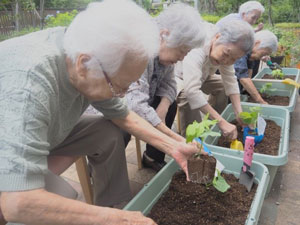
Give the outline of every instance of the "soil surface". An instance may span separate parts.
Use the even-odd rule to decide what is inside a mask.
[[[268,104],[273,105],[288,106],[290,101],[290,98],[287,96],[276,96],[278,95],[273,96],[269,96],[265,94],[261,94],[262,97]],[[249,95],[248,102],[251,102],[256,103],[256,101],[254,101],[254,99],[250,96]]]
[[[216,190],[213,186],[207,187],[204,185],[186,181],[186,175],[181,171],[174,175],[168,191],[164,193],[160,199],[155,205],[148,216],[154,220],[158,225],[241,225],[245,223],[252,202],[258,185],[254,184],[252,190],[248,193],[245,187],[239,183],[237,178],[233,175],[227,174],[223,174],[223,176],[231,187],[227,192],[223,193]]]
[[[275,78],[270,74],[264,74],[262,77],[262,79],[274,79],[275,81]],[[294,80],[295,80],[295,76],[291,75],[286,75],[285,74],[284,79],[288,78]]]
[[[264,137],[262,141],[254,147],[254,152],[256,153],[272,155],[278,155],[279,146],[281,133],[281,127],[277,125],[274,121],[270,120],[266,120],[267,124],[265,131]],[[230,148],[230,143],[225,137],[221,136],[218,141],[218,146],[227,147],[225,148]],[[243,132],[241,126],[239,126],[235,120],[230,123],[237,125],[238,135],[238,139],[239,141],[243,141]]]

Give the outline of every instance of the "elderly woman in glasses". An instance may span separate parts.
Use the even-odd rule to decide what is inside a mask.
[[[263,5],[260,2],[256,1],[248,1],[244,3],[239,7],[239,12],[237,13],[233,13],[226,16],[217,22],[216,25],[219,26],[225,21],[230,21],[234,19],[237,19],[242,20],[250,24],[251,25],[255,25],[257,21],[261,16],[264,13],[265,9]],[[263,29],[264,26],[263,23],[260,23],[254,31],[257,32]]]
[[[277,37],[271,32],[267,30],[263,30],[255,33],[255,43],[252,51],[236,61],[234,65],[235,70],[235,74],[238,80],[241,92],[244,91],[248,93],[252,97],[255,102],[263,104],[268,104],[262,97],[254,85],[252,81],[252,77],[254,62],[255,60],[259,60],[277,50],[277,43],[278,45]]]
[[[185,135],[185,130],[188,125],[194,121],[201,121],[201,113],[205,114],[209,113],[210,118],[219,120],[218,124],[224,136],[226,136],[230,139],[237,139],[237,131],[236,126],[226,121],[220,114],[227,104],[227,96],[229,96],[232,103],[234,112],[237,120],[241,123],[239,118],[239,114],[242,110],[240,103],[240,94],[238,85],[233,66],[234,62],[241,57],[252,50],[254,39],[254,32],[251,26],[246,22],[239,20],[233,20],[231,21],[225,21],[219,28],[212,24],[207,23],[206,29],[208,34],[206,41],[203,47],[193,50],[186,56],[181,64],[176,65],[176,74],[178,77],[179,86],[181,86],[179,95],[177,99],[178,103],[180,119],[182,131],[182,135]],[[208,100],[204,94],[213,94],[214,98]],[[220,75],[214,75],[217,69],[220,71]]]
[[[190,50],[196,47],[200,47],[205,38],[205,31],[201,23],[194,22],[201,20],[199,13],[193,8],[187,5],[178,3],[172,5],[161,13],[155,20],[160,30],[160,44],[159,55],[149,61],[148,65],[141,78],[130,86],[128,93],[126,96],[127,103],[130,109],[134,111],[149,122],[157,129],[164,133],[175,140],[185,142],[184,138],[174,132],[170,129],[173,123],[176,113],[177,106],[175,100],[177,93],[177,89],[174,74],[174,63],[181,61]],[[158,171],[166,164],[164,160],[166,154],[158,150],[153,146],[147,143],[146,150],[144,153],[142,162],[144,166]],[[130,141],[130,134],[125,133],[125,146]]]
[[[68,28],[61,27],[49,29],[1,42],[0,47],[0,144],[1,148],[0,155],[0,211],[9,224],[49,224],[53,225],[88,224],[125,224],[156,225],[151,219],[145,217],[139,212],[123,211],[103,206],[111,206],[131,197],[125,158],[123,136],[119,127],[131,133],[175,158],[185,172],[187,159],[198,150],[196,146],[177,141],[159,131],[129,109],[118,96],[123,96],[131,83],[139,79],[150,59],[157,54],[159,43],[159,33],[156,25],[148,14],[130,0],[105,0],[99,3],[93,3],[84,11],[79,13]],[[62,182],[57,174],[63,172],[61,158],[74,159],[81,155],[87,155],[90,163],[94,189],[94,206],[70,199],[68,194],[57,190]],[[104,115],[81,115],[90,103]],[[59,184],[52,182],[60,179]]]

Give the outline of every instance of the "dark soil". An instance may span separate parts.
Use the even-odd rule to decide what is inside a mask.
[[[211,183],[214,177],[215,170],[216,164],[216,160],[212,155],[211,157],[207,155],[201,155],[201,158],[197,157],[198,158],[192,158],[188,160],[188,168],[190,179],[193,182],[204,184],[206,184]]]
[[[281,127],[277,125],[274,121],[268,120],[266,120],[267,124],[265,131],[264,137],[262,141],[254,147],[254,152],[257,153],[272,155],[278,155],[279,145],[281,133]],[[230,148],[230,142],[226,140],[227,139],[222,136],[221,136],[218,141],[218,146],[227,147],[225,148]],[[238,134],[238,140],[241,141],[243,140],[243,132],[241,126],[239,126],[235,120],[231,123],[236,125],[237,126]]]
[[[275,78],[270,74],[264,74],[262,77],[262,79],[274,79],[275,81]],[[291,75],[285,75],[283,79],[289,78],[290,79],[295,80],[295,76]]]
[[[221,193],[211,186],[208,188],[204,185],[186,181],[185,173],[179,172],[174,175],[168,191],[162,195],[160,199],[152,209],[148,216],[154,220],[158,225],[241,225],[245,223],[252,202],[256,191],[257,186],[255,183],[250,193],[248,193],[244,185],[239,184],[238,180],[234,175],[224,174],[223,175],[227,182],[231,187],[227,192]]]
[[[288,106],[290,101],[290,98],[287,96],[276,96],[278,95],[273,96],[269,96],[265,94],[261,94],[262,97],[268,104],[273,105]],[[256,103],[256,101],[254,101],[254,99],[250,96],[249,95],[248,102],[251,102]]]

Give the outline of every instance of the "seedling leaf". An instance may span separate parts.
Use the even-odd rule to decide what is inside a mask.
[[[227,191],[230,187],[230,186],[226,181],[221,175],[221,172],[218,170],[217,169],[218,176],[215,176],[213,180],[213,186],[219,191],[223,193]]]

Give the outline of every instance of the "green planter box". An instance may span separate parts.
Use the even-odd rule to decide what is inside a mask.
[[[179,168],[178,164],[172,159],[159,173],[155,175],[150,182],[146,184],[143,188],[124,208],[124,210],[137,211],[141,211],[144,215],[148,214],[153,206],[158,200],[165,191],[167,191],[173,175]],[[257,224],[266,191],[267,185],[269,181],[269,174],[267,168],[262,164],[258,162],[253,162],[251,169],[256,173],[255,181],[258,185],[256,193],[253,201],[246,221],[245,222],[246,225],[253,225]],[[242,159],[222,154],[215,153],[214,155],[225,167],[225,173],[233,174],[237,177],[239,177],[240,172],[242,165]]]
[[[266,165],[269,171],[270,175],[270,181],[268,186],[267,193],[268,194],[270,190],[275,176],[277,172],[278,167],[283,165],[287,163],[288,159],[289,143],[289,138],[290,116],[288,110],[283,108],[275,108],[274,106],[264,105],[260,105],[262,109],[261,112],[261,116],[265,119],[271,120],[281,127],[281,132],[279,148],[278,155],[275,156],[257,153],[254,153],[253,160],[260,162]],[[213,137],[209,136],[203,140],[204,142],[209,149],[214,153],[221,153],[242,158],[243,158],[244,151],[233,150],[228,148],[217,146],[217,144],[219,137]],[[230,122],[235,119],[235,117],[231,103],[225,109],[221,115],[225,120]],[[249,111],[249,107],[257,106],[257,104],[249,103],[245,103],[243,102],[241,103],[243,111]],[[211,129],[214,131],[220,131],[219,127],[216,125]]]
[[[287,75],[291,75],[296,77],[295,80],[296,81],[298,82],[300,77],[300,70],[296,68],[282,68],[284,74]],[[262,78],[264,74],[271,74],[272,70],[268,68],[265,68],[263,69],[258,73],[257,74],[252,80],[261,80],[261,78]],[[281,82],[280,80],[266,79],[262,79],[266,81],[270,81]]]
[[[259,80],[252,80],[254,85],[258,91],[259,91],[262,86],[266,83],[272,83],[272,88],[276,88],[276,91],[270,93],[271,96],[277,95],[280,96],[287,96],[290,98],[289,105],[286,106],[272,105],[272,107],[277,108],[286,108],[291,114],[294,110],[297,102],[298,95],[299,97],[298,90],[298,89],[291,85],[283,84],[283,83],[271,80],[267,80],[261,79]],[[244,96],[241,99],[241,101],[246,101],[249,99]],[[259,103],[252,103],[255,104],[259,105]]]

